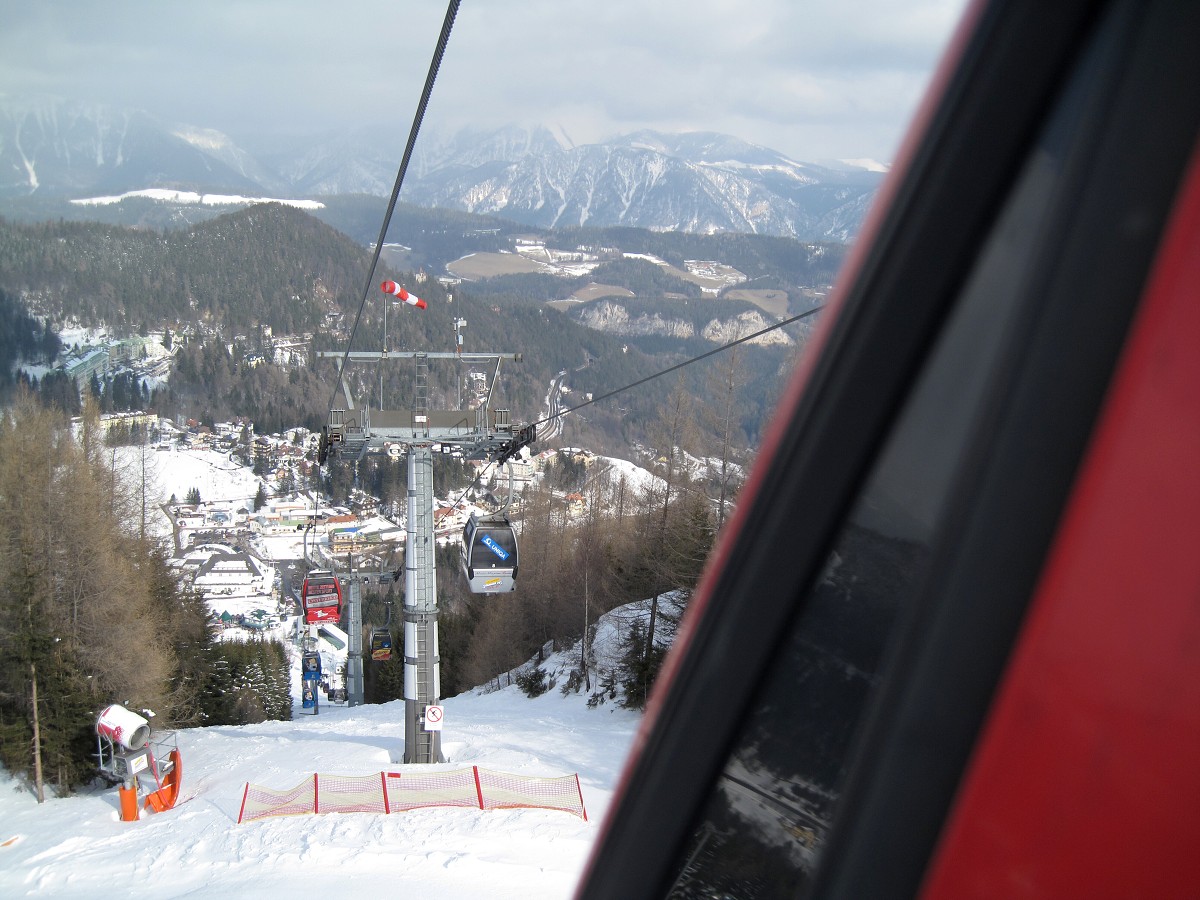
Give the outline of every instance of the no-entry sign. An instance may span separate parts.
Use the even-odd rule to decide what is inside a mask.
[[[443,707],[439,705],[431,705],[426,707],[425,712],[425,731],[442,731],[444,712]]]

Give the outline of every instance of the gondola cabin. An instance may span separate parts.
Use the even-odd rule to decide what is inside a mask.
[[[336,575],[331,570],[312,570],[306,576],[302,585],[302,605],[306,624],[317,624],[327,622],[336,622],[340,621],[343,598],[341,587]]]
[[[481,518],[473,513],[464,529],[461,548],[462,567],[468,581],[470,590],[475,593],[500,593],[514,591],[518,562],[518,546],[515,530],[506,517],[500,516]]]
[[[384,628],[372,630],[370,641],[371,660],[384,662],[390,660],[392,653],[392,637],[390,631]]]

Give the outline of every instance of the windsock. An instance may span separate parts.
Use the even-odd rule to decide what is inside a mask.
[[[425,301],[407,292],[404,287],[392,281],[386,281],[380,284],[383,292],[397,296],[404,302],[408,304],[413,305],[421,309],[425,309],[427,305]]]

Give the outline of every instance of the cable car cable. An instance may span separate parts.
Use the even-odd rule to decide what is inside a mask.
[[[810,316],[824,308],[823,304],[809,310],[717,347],[711,350],[628,384],[598,396],[551,416],[532,423],[534,427],[547,423],[592,404],[609,398],[724,351],[738,345],[755,339],[770,332]]]
[[[339,364],[328,407],[333,408],[340,383],[353,345],[353,341],[370,293],[384,242],[429,100],[461,0],[450,0],[442,27],[410,131],[406,146],[375,247],[359,307],[346,346],[346,350]]]
[[[592,404],[609,398],[660,377],[743,343],[753,340],[765,334],[810,316],[825,308],[823,304],[735,340],[717,347],[700,355],[677,364],[565,410],[553,416],[532,423],[532,428],[546,423]],[[475,478],[451,504],[452,509],[471,491],[479,484],[490,465],[495,464],[494,460],[477,474]]]

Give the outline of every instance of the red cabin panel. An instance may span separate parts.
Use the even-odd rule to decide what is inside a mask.
[[[1200,632],[1200,320],[1200,160],[1194,157],[1189,178],[1171,222],[1111,391],[1005,678],[926,877],[926,898],[1021,897],[1200,897]]]
[[[336,622],[340,621],[343,598],[340,584],[335,574],[329,571],[314,570],[305,577],[302,588],[302,604],[306,624],[317,624],[325,622]]]

